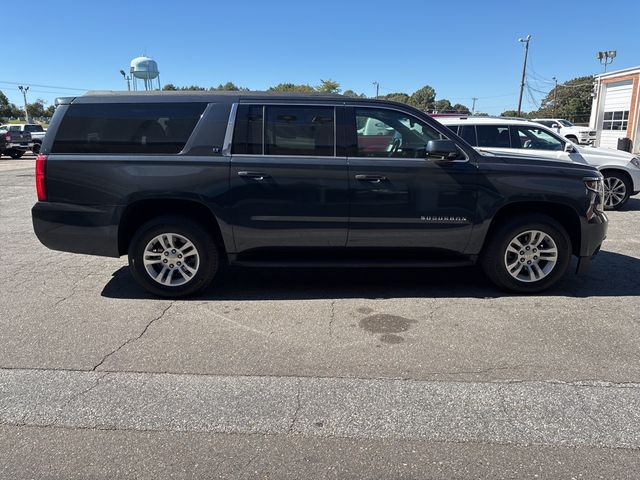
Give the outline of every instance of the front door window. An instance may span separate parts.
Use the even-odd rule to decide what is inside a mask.
[[[562,151],[564,148],[564,142],[554,136],[549,132],[540,128],[525,126],[516,126],[511,128],[513,128],[515,132],[515,148],[524,149],[544,150],[549,151]]]
[[[385,109],[363,108],[355,108],[357,135],[357,157],[389,157],[412,158],[426,158],[426,146],[429,141],[443,138],[441,134],[431,127],[409,115],[398,111]]]

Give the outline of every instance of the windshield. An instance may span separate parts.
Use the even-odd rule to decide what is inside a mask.
[[[559,120],[559,123],[566,127],[572,127],[573,125],[572,123],[567,120],[561,119],[563,120]]]

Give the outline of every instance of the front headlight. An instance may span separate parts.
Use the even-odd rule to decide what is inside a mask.
[[[589,220],[594,216],[594,209],[603,212],[604,210],[604,177],[600,174],[596,177],[585,177],[583,180],[588,191],[590,191],[590,205],[586,215]]]
[[[635,167],[640,168],[640,159],[639,157],[635,157],[631,159],[630,163],[635,166]]]

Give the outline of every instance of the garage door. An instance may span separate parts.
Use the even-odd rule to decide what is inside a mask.
[[[617,148],[618,139],[626,136],[629,119],[633,81],[625,81],[606,85],[603,112],[599,126],[600,134],[600,139],[599,146],[606,148]]]

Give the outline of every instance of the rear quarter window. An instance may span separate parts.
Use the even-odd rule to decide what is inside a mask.
[[[179,103],[133,104],[80,104],[70,105],[59,127],[51,149],[52,153],[83,154],[177,154],[183,149],[206,107],[206,103]]]

